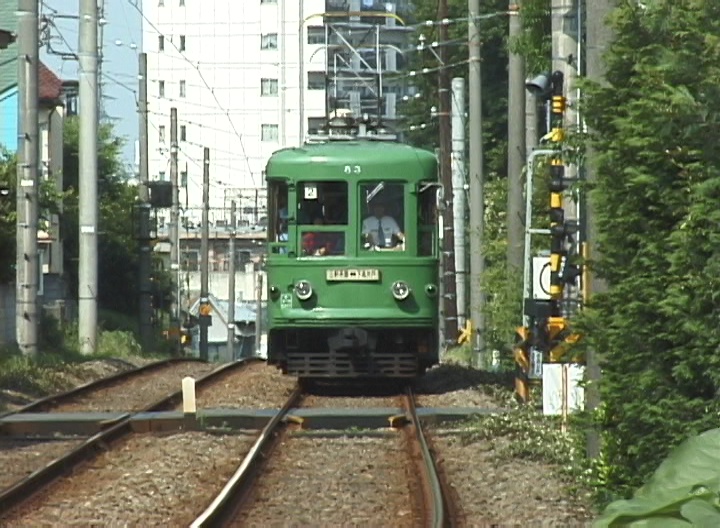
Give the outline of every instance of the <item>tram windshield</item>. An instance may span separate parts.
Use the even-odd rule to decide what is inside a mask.
[[[365,182],[360,185],[360,209],[362,220],[362,240],[361,249],[368,251],[405,251],[404,219],[405,207],[404,187],[403,183],[390,183],[383,181]]]

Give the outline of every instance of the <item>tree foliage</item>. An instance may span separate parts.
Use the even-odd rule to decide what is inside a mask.
[[[520,314],[519,287],[513,292],[506,273],[505,259],[507,240],[505,221],[506,212],[507,138],[507,64],[508,60],[507,37],[508,29],[507,2],[499,0],[481,3],[479,26],[481,38],[482,101],[485,192],[485,234],[483,246],[487,272],[483,278],[470,276],[469,281],[480,281],[485,289],[493,294],[487,296],[486,311],[486,343],[489,348],[503,349],[511,340],[513,326]],[[439,138],[438,121],[432,116],[431,107],[437,107],[439,100],[437,71],[440,65],[436,56],[427,49],[412,54],[409,59],[410,68],[420,72],[426,69],[430,72],[413,77],[412,81],[421,96],[404,103],[401,107],[403,132],[407,141],[414,145],[432,150],[437,147]],[[447,63],[451,78],[462,77],[466,79],[466,113],[469,105],[468,66],[468,12],[466,0],[450,0],[448,17],[452,22],[448,28],[448,42],[439,42],[439,26],[422,26],[418,36],[423,35],[426,46],[436,41],[447,49]],[[417,0],[415,4],[415,17],[418,21],[438,20],[437,0]],[[478,227],[468,225],[468,234]],[[469,145],[468,149],[477,149],[477,145]]]
[[[604,485],[609,493],[624,495],[647,478],[669,451],[688,436],[717,425],[718,399],[720,392],[720,258],[720,208],[720,153],[715,144],[720,131],[720,4],[712,0],[658,0],[645,3],[621,2],[612,20],[617,37],[606,56],[607,84],[588,87],[585,114],[593,133],[592,143],[597,155],[597,183],[590,195],[597,212],[599,258],[594,268],[608,282],[608,292],[597,295],[585,321],[589,344],[602,353],[603,380],[600,387],[603,406],[598,416],[604,439]]]
[[[133,212],[138,190],[127,183],[127,176],[121,162],[122,141],[114,135],[111,125],[104,124],[99,127],[98,140],[98,273],[99,281],[98,304],[102,308],[132,315],[137,312],[138,271],[138,245],[134,237]],[[64,151],[64,186],[67,192],[62,220],[66,278],[71,296],[76,296],[78,291],[78,265],[79,243],[78,234],[79,146],[79,123],[77,118],[69,118],[65,124]]]

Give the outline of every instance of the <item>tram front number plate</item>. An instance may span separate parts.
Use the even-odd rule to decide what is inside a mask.
[[[380,273],[378,269],[328,269],[326,272],[326,281],[380,281]]]

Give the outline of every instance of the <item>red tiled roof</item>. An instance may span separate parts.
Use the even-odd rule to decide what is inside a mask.
[[[39,66],[39,76],[38,80],[39,98],[42,100],[55,100],[60,98],[62,94],[62,81],[50,69],[40,61]]]

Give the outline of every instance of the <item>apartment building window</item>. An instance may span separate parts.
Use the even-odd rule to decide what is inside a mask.
[[[270,34],[265,34],[261,36],[261,49],[277,49],[278,46],[277,41],[277,33],[268,33]]]
[[[187,134],[186,133],[186,125],[181,125],[180,128],[180,141],[186,141]]]
[[[165,38],[164,40],[164,35],[160,35],[158,38],[158,51],[164,51],[164,44]]]
[[[186,188],[188,183],[188,174],[187,170],[185,170],[180,172],[180,186]]]
[[[278,95],[278,79],[266,78],[261,78],[261,96],[274,96]]]
[[[165,81],[161,80],[158,83],[158,93],[160,98],[164,98],[165,96]]]
[[[166,5],[164,3],[164,0],[158,0],[158,6],[162,7],[162,6]]]
[[[308,72],[308,79],[307,88],[310,90],[321,90],[325,88],[326,79],[324,72]]]
[[[311,134],[317,134],[321,128],[325,125],[326,121],[326,117],[308,117],[308,132]]]
[[[185,35],[180,35],[180,39],[179,50],[181,51],[185,51],[186,47],[186,40]]]
[[[278,141],[278,124],[261,124],[261,141]]]
[[[184,5],[185,7],[185,0],[179,0],[179,6],[183,7]]]
[[[159,141],[164,144],[166,136],[165,132],[166,128],[165,125],[160,125],[158,130],[159,134]]]
[[[186,81],[184,80],[180,80],[179,83],[179,96],[182,98],[186,97]]]
[[[325,44],[325,26],[309,26],[307,29],[307,44]]]
[[[260,0],[260,3],[263,4],[277,4],[277,0]]]

